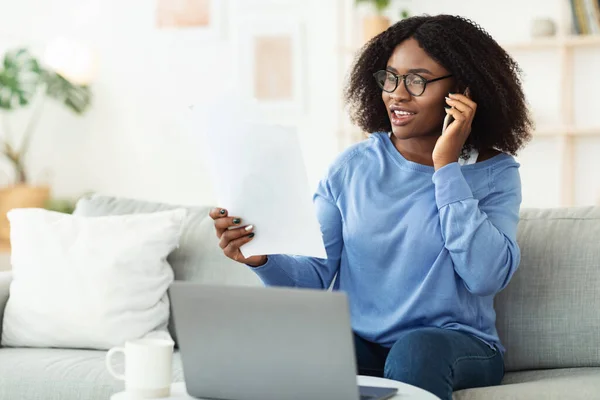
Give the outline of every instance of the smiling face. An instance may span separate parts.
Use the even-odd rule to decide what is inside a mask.
[[[451,77],[437,81],[428,83],[422,95],[418,96],[411,95],[406,89],[401,79],[397,87],[393,93],[382,91],[382,98],[387,110],[391,122],[393,135],[398,139],[406,139],[430,136],[440,136],[443,120],[446,115],[444,109],[446,105],[445,98],[449,92],[455,91],[456,81]],[[429,80],[449,75],[451,73],[435,61],[421,48],[415,39],[409,38],[397,46],[388,61],[386,69],[396,74],[401,75],[411,73],[415,73]]]

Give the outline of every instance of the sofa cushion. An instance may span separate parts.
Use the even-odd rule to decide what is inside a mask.
[[[184,209],[137,215],[94,217],[73,216],[63,213],[33,208],[10,210],[7,215],[11,225],[12,270],[13,278],[10,288],[10,297],[5,307],[1,342],[3,346],[22,347],[107,349],[121,345],[126,341],[152,335],[168,338],[169,302],[167,291],[173,280],[173,271],[165,259],[178,246],[182,226],[186,213]]]
[[[530,370],[551,368],[590,367],[600,367],[600,207],[583,207],[579,208],[523,210],[518,231],[518,240],[522,255],[521,264],[508,286],[496,297],[497,325],[500,337],[507,350],[505,361],[507,371]]]
[[[174,271],[176,280],[194,281],[209,284],[261,285],[260,279],[247,267],[224,256],[218,245],[218,240],[215,233],[213,221],[208,215],[211,207],[191,207],[187,206],[188,213],[184,225],[179,247],[169,255],[168,260]],[[74,214],[86,216],[121,215],[125,214],[146,213],[175,209],[183,206],[149,202],[131,199],[97,195],[87,195],[78,201]]]
[[[205,284],[230,285],[262,285],[260,279],[246,266],[227,258],[219,247],[212,219],[208,216],[211,207],[189,207],[185,207],[187,214],[180,239],[179,247],[168,256],[168,260],[174,270],[175,280],[193,281]],[[131,199],[92,194],[81,198],[78,202],[74,214],[88,216],[119,215],[141,213],[149,213],[180,208],[184,206],[149,202]],[[171,313],[169,331],[173,339],[178,342]]]
[[[2,324],[5,307],[8,300],[10,291],[10,287],[12,280],[12,271],[0,271],[0,334],[2,331]]]
[[[507,373],[501,386],[463,390],[453,393],[453,400],[528,400],[532,399],[559,400],[567,399],[572,400],[583,400],[596,399],[600,397],[600,368],[577,368],[573,369],[542,370]]]
[[[105,364],[106,351],[88,350],[36,349],[30,348],[1,348],[0,353],[0,399],[39,400],[108,400],[112,394],[124,390],[124,383],[115,379],[107,372]],[[183,381],[183,376],[180,357],[177,351],[173,358],[173,382]],[[115,355],[113,363],[117,371],[123,371],[123,355]]]

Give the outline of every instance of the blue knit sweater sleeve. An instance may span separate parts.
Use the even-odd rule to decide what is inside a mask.
[[[467,289],[476,295],[485,296],[493,295],[503,289],[508,283],[520,263],[520,252],[516,239],[521,199],[521,184],[517,163],[499,165],[491,172],[490,193],[479,201],[474,197],[470,187],[464,177],[458,163],[452,163],[436,171],[432,178],[435,186],[435,194],[445,246],[449,253],[456,272],[462,279]]]

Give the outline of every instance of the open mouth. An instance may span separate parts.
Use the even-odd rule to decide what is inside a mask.
[[[407,124],[408,123],[415,117],[416,113],[408,111],[402,110],[392,110],[390,114],[390,118],[392,125],[397,126],[402,126]]]

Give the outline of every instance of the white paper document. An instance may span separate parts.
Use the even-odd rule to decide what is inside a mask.
[[[309,187],[302,153],[296,130],[292,128],[262,123],[251,119],[248,112],[238,103],[235,110],[230,106],[222,107],[217,104],[212,107],[191,111],[196,113],[196,128],[202,139],[203,153],[211,174],[211,178],[218,202],[216,206],[226,208],[230,216],[242,217],[242,226],[254,225],[255,238],[240,250],[246,258],[255,255],[286,254],[326,258],[325,248],[313,201],[313,192]]]

